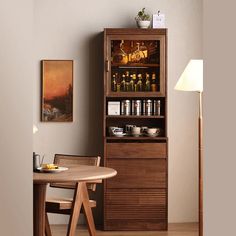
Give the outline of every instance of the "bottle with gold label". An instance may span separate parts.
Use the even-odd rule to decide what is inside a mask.
[[[134,88],[135,85],[132,73],[130,76],[130,90],[131,92],[135,91],[135,86]]]
[[[145,91],[151,91],[151,85],[150,80],[150,76],[147,72],[146,74],[146,78],[145,87]]]
[[[113,92],[117,92],[117,81],[116,74],[113,74],[112,84],[111,85],[111,89]]]
[[[125,91],[126,82],[125,79],[125,74],[122,75],[122,80],[120,86],[120,91],[123,92]]]
[[[137,85],[136,76],[135,72],[132,76],[132,78],[134,85],[134,91],[137,91]]]
[[[157,87],[156,74],[154,73],[152,73],[151,89],[152,93],[153,92],[157,91]]]
[[[142,74],[138,74],[138,78],[137,87],[137,91],[143,91],[143,87],[142,78]]]
[[[126,75],[125,82],[126,80],[125,85],[125,91],[128,91],[126,92],[130,91],[130,84],[129,71],[126,71]]]

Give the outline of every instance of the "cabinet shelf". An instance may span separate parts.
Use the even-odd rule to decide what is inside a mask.
[[[106,140],[167,140],[167,138],[165,137],[150,137],[144,136],[138,137],[126,136],[124,137],[106,137]]]
[[[107,97],[112,97],[110,98],[114,97],[115,99],[115,97],[126,98],[152,98],[165,97],[165,94],[163,94],[160,92],[109,92],[109,94],[107,94]]]
[[[106,115],[106,118],[113,118],[115,119],[120,118],[124,119],[122,118],[127,119],[162,119],[166,117],[164,116],[159,116],[151,115],[153,116],[139,115],[141,116],[133,115],[128,115],[130,116],[124,115]]]
[[[143,63],[134,63],[124,64],[116,63],[112,63],[111,66],[114,67],[118,67],[122,69],[122,68],[126,69],[124,68],[148,68],[153,67],[157,67],[161,66],[159,64]]]

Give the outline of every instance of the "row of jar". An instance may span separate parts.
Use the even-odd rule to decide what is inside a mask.
[[[115,73],[112,75],[111,90],[114,92],[136,92],[145,91],[150,92],[150,91],[154,92],[157,91],[157,81],[156,74],[152,72],[151,79],[150,79],[150,73],[145,73],[145,76],[140,73],[136,75],[135,73],[132,74],[128,71],[122,74]]]
[[[153,100],[149,99],[145,100],[129,100],[125,99],[127,100],[115,101],[109,101],[108,104],[108,115],[125,115],[130,116],[128,115],[142,116],[140,115],[153,116],[151,115],[160,116],[161,114],[161,101],[159,100]]]

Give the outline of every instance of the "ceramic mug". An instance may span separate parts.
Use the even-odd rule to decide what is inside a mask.
[[[152,135],[157,133],[157,128],[148,128],[147,131],[148,134]]]
[[[132,128],[131,134],[135,136],[137,136],[141,134],[141,127],[135,127],[137,126],[133,127]]]

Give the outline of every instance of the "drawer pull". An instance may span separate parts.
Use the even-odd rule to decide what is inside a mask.
[[[106,60],[105,64],[106,70],[106,72],[109,72],[110,66],[109,60]]]

